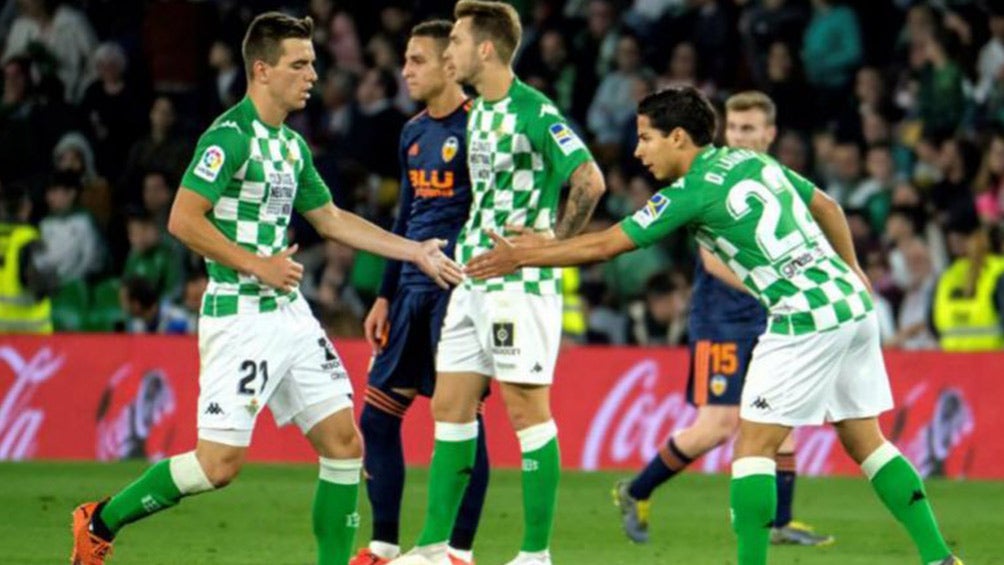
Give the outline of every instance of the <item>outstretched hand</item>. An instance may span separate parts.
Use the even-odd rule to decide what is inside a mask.
[[[506,239],[516,248],[529,247],[537,247],[546,245],[554,241],[555,235],[552,230],[540,231],[524,226],[518,226],[510,224],[505,224]]]
[[[441,288],[448,289],[452,285],[460,284],[464,276],[463,269],[459,265],[442,253],[442,249],[447,246],[448,241],[440,239],[429,239],[420,243],[420,251],[414,261],[416,266],[437,283]]]
[[[527,247],[526,242],[531,241],[539,241],[540,235],[521,236],[523,245],[519,246],[492,231],[486,232],[493,242],[493,248],[489,251],[474,258],[468,262],[465,269],[468,276],[477,279],[484,279],[502,276],[515,272],[519,268],[518,247]]]

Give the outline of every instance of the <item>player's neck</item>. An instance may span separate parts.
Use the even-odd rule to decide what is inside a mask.
[[[487,101],[492,102],[502,99],[507,95],[515,78],[514,74],[511,67],[498,65],[484,68],[481,74],[480,79],[475,87],[480,96]]]
[[[462,89],[458,86],[447,86],[443,91],[426,101],[426,107],[431,118],[438,119],[443,118],[453,113],[465,100],[465,96]]]
[[[690,171],[698,155],[705,149],[711,145],[699,146],[693,145],[686,149],[686,155],[684,163],[683,173],[681,174],[686,175]]]
[[[289,113],[270,98],[267,93],[252,88],[248,90],[248,95],[254,107],[260,121],[269,126],[277,128],[281,127]]]

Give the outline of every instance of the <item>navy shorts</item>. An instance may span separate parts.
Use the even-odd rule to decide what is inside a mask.
[[[391,301],[388,315],[389,329],[383,349],[375,357],[368,376],[368,385],[385,392],[395,389],[414,389],[424,396],[431,397],[434,389],[435,379],[435,357],[450,293],[440,289],[411,290],[400,286]]]
[[[740,339],[702,339],[690,342],[690,370],[687,388],[687,401],[697,407],[706,405],[729,406],[739,406],[747,369],[758,338],[754,336]]]

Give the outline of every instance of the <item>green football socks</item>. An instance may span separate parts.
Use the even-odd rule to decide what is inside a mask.
[[[776,510],[777,496],[775,481],[775,463],[773,459],[762,457],[744,457],[733,462],[730,490],[730,503],[733,527],[738,539],[738,565],[766,565],[770,532]]]

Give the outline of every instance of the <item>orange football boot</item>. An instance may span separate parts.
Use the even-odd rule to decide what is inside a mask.
[[[112,543],[91,532],[90,527],[93,515],[101,502],[90,502],[78,506],[72,513],[72,527],[74,543],[71,559],[72,565],[104,565],[107,557],[111,555],[112,549]]]

